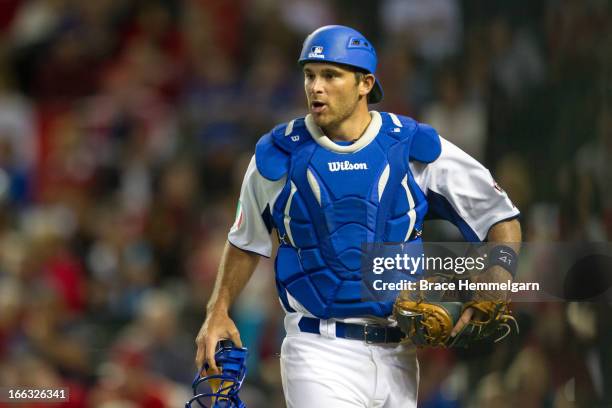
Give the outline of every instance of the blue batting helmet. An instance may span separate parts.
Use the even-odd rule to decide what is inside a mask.
[[[193,408],[197,407],[206,408],[209,400],[212,408],[246,408],[245,404],[239,398],[238,393],[246,375],[246,367],[247,349],[235,347],[231,341],[227,340],[219,341],[218,349],[215,354],[215,359],[217,366],[220,370],[222,374],[210,375],[202,375],[208,368],[208,364],[205,364],[203,369],[198,372],[192,384],[192,387],[194,396],[185,404],[185,408]],[[209,387],[204,390],[200,390],[201,387]]]
[[[305,39],[298,63],[303,66],[306,62],[326,62],[346,65],[364,70],[371,74],[375,74],[377,63],[377,57],[376,52],[372,44],[359,32],[349,27],[338,25],[327,25],[319,28],[313,32]],[[381,101],[383,96],[383,91],[380,82],[376,79],[374,86],[368,97],[368,103],[376,103]]]

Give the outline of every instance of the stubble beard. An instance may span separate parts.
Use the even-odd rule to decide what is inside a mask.
[[[316,125],[324,130],[329,129],[333,129],[338,127],[344,122],[351,117],[356,110],[359,100],[360,99],[356,98],[350,102],[339,107],[332,112],[328,104],[328,113],[323,120],[322,116],[312,115],[312,116]],[[338,112],[335,115],[334,112]]]

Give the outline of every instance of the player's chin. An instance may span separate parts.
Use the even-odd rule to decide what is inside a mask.
[[[316,125],[320,127],[324,127],[330,124],[331,122],[330,114],[324,113],[311,112],[311,116]]]

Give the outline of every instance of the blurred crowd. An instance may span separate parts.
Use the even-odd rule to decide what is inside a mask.
[[[441,134],[484,163],[520,209],[527,241],[608,241],[612,239],[612,7],[608,0],[560,0],[496,2],[485,0],[330,0],[183,0],[0,0],[0,386],[70,387],[70,401],[61,407],[139,408],[180,407],[188,397],[194,368],[194,343],[214,281],[217,265],[233,216],[243,174],[257,139],[274,125],[306,114],[301,75],[296,63],[304,36],[320,25],[339,23],[356,27],[376,44],[385,99],[372,108],[409,115],[434,126]],[[612,315],[607,304],[557,303],[517,304],[521,335],[494,348],[486,345],[474,351],[429,350],[421,352],[421,407],[545,407],[612,406]],[[270,260],[264,260],[232,311],[249,352],[249,376],[242,394],[249,408],[283,406],[278,360],[283,331]],[[450,240],[455,233],[441,228]]]

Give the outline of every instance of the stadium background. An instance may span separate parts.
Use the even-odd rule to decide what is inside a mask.
[[[305,114],[301,74],[295,63],[305,35],[322,24],[337,23],[355,26],[375,43],[379,53],[379,74],[386,93],[384,102],[374,108],[408,114],[437,128],[441,134],[484,162],[520,209],[527,241],[609,241],[612,237],[612,4],[604,0],[563,0],[495,2],[483,0],[337,0],[333,1],[213,0],[158,1],[0,0],[0,386],[70,386],[71,402],[65,407],[179,407],[185,401],[194,366],[194,341],[212,285],[227,230],[232,223],[242,175],[258,137],[276,123]],[[421,353],[420,407],[543,407],[610,406],[612,399],[610,305],[557,303],[517,304],[522,334],[499,346],[474,352],[428,351]],[[242,393],[250,408],[283,406],[277,355],[283,331],[270,262],[263,262],[232,312],[251,353],[248,382]],[[453,233],[439,226],[438,234],[452,239]]]

